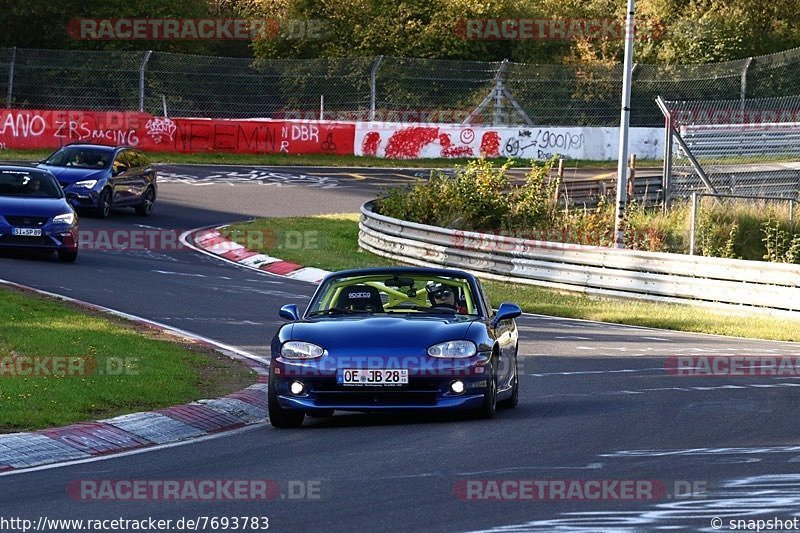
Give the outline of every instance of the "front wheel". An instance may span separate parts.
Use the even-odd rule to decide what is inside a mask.
[[[296,411],[283,409],[279,404],[274,384],[274,380],[270,379],[268,387],[268,409],[270,422],[273,427],[278,428],[297,428],[301,426],[304,420],[305,412],[298,410]]]
[[[99,218],[103,219],[107,218],[110,214],[112,205],[112,198],[111,189],[106,188],[101,191],[99,198],[97,206],[95,210],[95,215]]]
[[[512,408],[517,406],[519,402],[519,381],[518,366],[517,361],[515,355],[515,366],[513,382],[512,389],[512,394],[510,398],[501,401],[497,404],[503,408]]]
[[[482,405],[476,410],[476,415],[480,418],[494,418],[496,414],[497,404],[497,382],[493,370],[488,377],[488,382]]]
[[[146,217],[151,215],[153,211],[155,202],[155,194],[153,189],[149,187],[144,193],[142,197],[142,202],[134,208],[137,215],[141,216]]]

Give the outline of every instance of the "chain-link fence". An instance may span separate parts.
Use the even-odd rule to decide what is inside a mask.
[[[661,102],[671,127],[672,147],[668,141],[665,147],[665,174],[667,178],[669,196],[688,196],[693,192],[720,193],[753,197],[766,195],[797,198],[800,187],[800,96],[735,100],[670,101]]]
[[[618,126],[622,67],[543,65],[502,62],[478,62],[385,57],[294,60],[258,60],[148,52],[125,52],[0,49],[0,95],[7,107],[50,109],[125,110],[139,109],[161,115],[165,105],[170,116],[200,116],[214,118],[320,118],[346,120],[378,120],[390,122],[439,122],[448,123],[533,124],[541,126]],[[725,63],[698,65],[637,65],[634,71],[631,124],[635,126],[661,126],[664,120],[653,100],[659,94],[670,100],[723,99],[727,100],[790,95],[800,92],[800,48],[781,53]]]

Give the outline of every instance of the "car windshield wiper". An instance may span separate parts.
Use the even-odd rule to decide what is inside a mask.
[[[330,315],[339,314],[368,314],[373,312],[371,311],[347,309],[335,307],[324,310],[315,311],[308,313],[308,316]]]

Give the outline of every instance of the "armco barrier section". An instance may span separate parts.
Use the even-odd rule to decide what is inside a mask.
[[[444,266],[463,269],[493,278],[584,292],[675,302],[753,306],[785,311],[800,311],[800,266],[793,265],[630,250],[530,240],[455,230],[413,223],[380,215],[373,211],[374,203],[370,202],[361,207],[359,243],[362,248],[376,254],[411,264]]]
[[[345,155],[353,155],[355,124],[320,121],[241,120],[155,117],[145,113],[129,112],[66,111],[18,110],[8,109],[0,111],[0,146],[6,149],[52,149],[74,142],[88,142],[112,145],[127,145],[139,147],[147,151],[190,152],[276,153],[307,154],[315,153]]]

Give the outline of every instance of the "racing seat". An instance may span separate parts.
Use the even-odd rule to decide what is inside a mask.
[[[384,310],[379,291],[373,287],[365,285],[355,285],[344,288],[337,299],[336,308],[349,309],[355,311],[378,312],[383,312]]]

